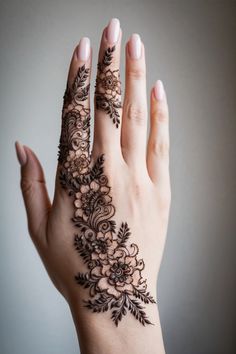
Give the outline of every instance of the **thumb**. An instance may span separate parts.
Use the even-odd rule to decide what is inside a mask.
[[[48,194],[45,181],[43,170],[41,165],[39,161],[34,153],[29,147],[23,146],[18,142],[15,143],[17,157],[19,162],[21,166],[21,187],[27,214],[29,232],[32,238],[36,240],[36,239],[44,237],[46,238],[46,228],[48,215],[51,207],[51,203]]]

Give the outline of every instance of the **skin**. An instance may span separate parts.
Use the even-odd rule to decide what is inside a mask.
[[[126,75],[123,107],[120,111],[121,123],[117,129],[104,111],[95,109],[94,116],[94,140],[91,156],[92,163],[101,153],[106,155],[104,170],[107,177],[116,211],[114,218],[118,226],[123,221],[127,221],[132,231],[131,241],[138,245],[140,257],[145,261],[143,276],[147,278],[148,290],[155,298],[159,270],[164,248],[168,222],[171,195],[169,172],[169,145],[168,110],[165,92],[158,98],[153,87],[150,94],[150,118],[147,112],[145,65],[145,54],[143,42],[141,46],[141,57],[133,60],[129,52],[130,41],[126,45]],[[74,209],[72,200],[61,187],[58,178],[59,167],[57,173],[54,198],[52,203],[49,199],[42,167],[33,151],[29,148],[16,143],[16,148],[21,167],[21,186],[27,214],[29,232],[49,275],[55,286],[66,300],[70,308],[78,335],[82,354],[123,353],[141,353],[160,354],[165,352],[163,342],[157,305],[149,304],[144,309],[153,325],[143,327],[130,313],[123,319],[117,328],[111,320],[108,312],[99,314],[93,313],[83,306],[83,300],[88,298],[87,290],[77,285],[73,277],[78,271],[85,272],[85,266],[83,261],[74,250],[73,245],[75,227],[71,221]],[[81,61],[78,57],[76,48],[73,54],[68,75],[68,83],[72,82],[79,67],[84,65],[91,69],[92,51],[87,61]],[[111,65],[112,70],[119,68],[120,58],[120,47],[122,34],[121,29]],[[107,40],[105,28],[102,35],[99,56],[99,61],[107,47],[113,45]],[[150,121],[150,132],[146,142],[148,118]],[[84,102],[85,107],[90,108],[89,99]]]

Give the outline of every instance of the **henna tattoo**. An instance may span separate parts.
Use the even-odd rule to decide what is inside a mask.
[[[75,281],[81,286],[89,290],[90,299],[84,301],[85,306],[93,312],[102,312],[111,311],[111,318],[117,327],[124,316],[129,312],[143,325],[151,324],[141,304],[155,303],[154,299],[147,290],[147,281],[141,276],[145,265],[143,259],[138,258],[139,250],[137,244],[129,243],[131,232],[127,223],[123,222],[117,231],[114,219],[115,213],[115,208],[112,202],[111,191],[108,180],[104,172],[104,165],[105,159],[104,155],[99,156],[93,166],[90,165],[89,146],[89,131],[90,113],[81,102],[88,97],[89,85],[85,84],[89,74],[89,70],[82,66],[78,71],[76,78],[71,88],[67,86],[64,101],[62,119],[62,130],[59,147],[59,158],[60,169],[59,175],[61,186],[67,190],[68,194],[72,196],[75,209],[72,221],[79,231],[74,237],[74,246],[87,268],[87,272],[75,274]],[[103,66],[110,66],[111,56],[114,47],[105,54],[100,70],[103,71]],[[100,76],[99,80],[103,80]]]
[[[118,128],[120,123],[120,117],[119,108],[121,108],[121,98],[120,100],[121,92],[121,87],[119,70],[111,70],[109,67],[112,61],[112,55],[115,50],[115,46],[108,48],[105,52],[102,62],[98,63],[98,72],[96,82],[96,88],[95,92],[96,102],[96,108],[105,111],[109,116],[112,120],[116,127]]]

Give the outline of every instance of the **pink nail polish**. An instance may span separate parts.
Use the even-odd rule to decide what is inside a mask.
[[[120,32],[120,21],[116,18],[112,18],[114,19],[111,19],[106,29],[106,36],[107,40],[110,44],[114,44],[118,41]]]
[[[25,165],[27,161],[27,157],[24,147],[18,142],[16,142],[15,145],[17,157],[19,162],[21,166]]]
[[[158,80],[155,85],[154,88],[154,94],[156,99],[160,101],[164,99],[165,95],[164,87],[162,81],[160,80]]]
[[[132,35],[129,40],[128,47],[129,54],[131,58],[132,59],[136,59],[134,60],[140,59],[141,55],[142,45],[140,36],[137,34],[132,34]]]
[[[90,53],[90,39],[86,37],[83,37],[80,41],[77,50],[77,54],[78,60],[83,61],[87,61],[89,59]]]

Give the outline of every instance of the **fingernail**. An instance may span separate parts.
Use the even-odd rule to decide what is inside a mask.
[[[140,59],[141,55],[142,45],[140,36],[137,34],[132,34],[129,40],[128,46],[129,54],[132,60],[133,59]]]
[[[114,44],[118,41],[120,32],[120,21],[116,18],[112,18],[114,19],[111,19],[107,27],[106,32],[106,36],[107,40],[110,44]]]
[[[87,61],[89,59],[90,53],[90,39],[86,37],[83,37],[80,41],[77,50],[77,56],[79,60],[83,61]]]
[[[25,165],[27,161],[27,157],[24,147],[17,141],[15,144],[16,152],[18,160],[21,166],[24,166]]]
[[[164,99],[165,93],[163,84],[161,80],[157,80],[157,81],[154,87],[154,93],[156,100],[159,100],[160,101]]]

